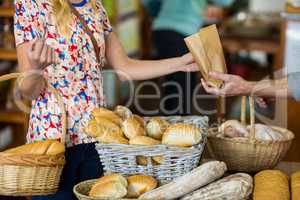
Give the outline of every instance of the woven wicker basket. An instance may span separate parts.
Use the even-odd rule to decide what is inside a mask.
[[[88,194],[91,189],[91,188],[93,185],[97,180],[97,179],[93,180],[90,180],[82,182],[74,186],[73,191],[76,196],[79,200],[112,200],[111,198],[107,199],[92,197],[88,196]],[[133,199],[118,199],[121,200],[135,200]]]
[[[189,148],[172,147],[163,145],[146,146],[130,145],[108,144],[96,144],[96,149],[98,152],[106,173],[112,173],[110,172],[120,173],[126,176],[138,174],[145,174],[154,177],[161,184],[167,183],[178,177],[183,175],[197,167],[201,157],[206,141],[206,136],[204,133],[203,137],[203,141],[199,144]],[[208,117],[193,116],[183,117],[176,116],[174,117],[161,117],[172,124],[181,122],[182,123],[192,124],[203,130],[207,130],[208,126]],[[147,166],[142,166],[137,164],[137,156],[143,156],[147,158]],[[151,157],[154,157],[159,155],[163,160],[161,164],[155,165],[152,161]],[[145,118],[147,122],[149,118]]]
[[[0,153],[0,195],[9,196],[26,196],[45,195],[52,194],[56,192],[58,188],[60,178],[65,161],[64,154],[57,155],[53,156],[43,155],[14,155],[7,153]],[[57,91],[52,87],[48,85],[49,91],[50,89],[57,99],[60,107],[62,111],[62,133],[61,142],[64,143],[65,141],[66,129],[66,115],[63,102]],[[14,73],[0,77],[0,81],[5,81],[10,79],[19,78],[23,76],[19,73]]]
[[[255,133],[255,119],[254,102],[252,97],[250,97],[250,107],[251,129],[250,138],[233,139],[229,138],[219,137],[216,136],[218,132],[218,128],[213,128],[208,131],[214,134],[208,134],[208,142],[207,146],[210,153],[215,159],[223,161],[227,164],[228,169],[232,171],[251,172],[256,172],[261,170],[270,169],[274,168],[283,158],[289,149],[294,138],[294,134],[289,130],[277,127],[271,127],[275,130],[286,136],[286,139],[278,141],[264,141],[256,140]],[[246,104],[246,97],[243,97],[242,104],[241,120],[243,124],[245,124],[246,118],[245,110]]]

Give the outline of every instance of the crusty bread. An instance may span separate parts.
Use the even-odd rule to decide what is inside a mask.
[[[118,116],[122,118],[122,120],[125,120],[133,116],[133,114],[129,108],[119,105],[115,107],[114,111]]]
[[[92,112],[92,116],[93,114],[94,118],[101,117],[105,118],[113,122],[119,126],[121,126],[122,122],[121,116],[120,118],[115,112],[114,114],[114,112],[104,108],[95,108]]]
[[[111,181],[101,184],[97,184],[93,186],[89,193],[89,196],[94,197],[101,198],[114,199],[118,199],[122,198],[127,195],[127,190],[125,186],[120,182],[116,181]]]
[[[47,140],[45,141],[40,141],[29,144],[24,145],[4,151],[5,153],[18,154],[23,154],[42,155],[56,155],[64,152],[64,145],[55,140]]]
[[[94,185],[94,186],[98,184],[102,184],[113,181],[119,182],[125,187],[129,186],[128,185],[127,179],[121,174],[115,173],[113,173],[102,177],[98,179]]]
[[[135,137],[131,139],[130,138],[129,144],[134,145],[149,145],[147,146],[153,145],[157,145],[162,143],[158,140],[156,140],[150,137],[144,136],[137,136]]]
[[[96,117],[95,119],[97,122],[98,130],[97,137],[102,135],[102,134],[107,132],[111,133],[114,133],[115,135],[124,136],[124,135],[120,127],[114,123],[112,121],[102,117]]]
[[[141,117],[141,116],[134,114],[133,117],[135,120],[136,118],[136,122],[137,120],[144,129],[146,128],[146,123],[144,119],[144,118]]]
[[[196,127],[192,125],[178,123],[180,124],[176,124],[169,126],[169,127],[164,134],[162,140],[162,144],[176,146],[184,147],[188,147],[192,146],[201,142],[202,138],[201,131]]]
[[[113,144],[124,144],[128,145],[129,143],[129,141],[124,137],[118,135],[114,135],[116,134],[105,132],[107,133],[105,133],[101,136],[96,138],[96,140],[100,142],[100,143]]]
[[[92,120],[90,120],[84,130],[84,132],[88,135],[92,137],[98,137],[96,136],[100,135],[97,121],[94,119]]]
[[[151,118],[146,127],[147,135],[155,139],[161,140],[163,134],[166,130],[170,124],[166,121],[161,119],[162,118],[156,117],[152,117],[154,118]]]
[[[156,188],[157,186],[157,182],[154,178],[150,176],[139,175],[136,175],[128,177],[128,186],[127,197],[130,198],[137,198],[141,195]]]
[[[123,132],[128,139],[132,139],[137,136],[145,136],[145,130],[140,123],[140,122],[133,117],[130,117],[122,123],[122,128]]]
[[[47,150],[46,154],[49,155],[57,155],[65,152],[65,146],[61,143],[57,141],[54,141],[49,147]]]

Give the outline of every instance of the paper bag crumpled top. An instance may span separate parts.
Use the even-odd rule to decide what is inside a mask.
[[[214,71],[225,73],[227,73],[227,70],[223,50],[218,32],[215,24],[202,29],[197,33],[184,39],[188,48],[192,54],[201,72],[204,79],[209,82],[214,86],[218,88],[222,87],[223,81],[214,79],[209,76],[209,72]]]

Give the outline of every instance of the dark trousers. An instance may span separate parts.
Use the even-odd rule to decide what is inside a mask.
[[[31,198],[34,200],[71,200],[76,199],[72,191],[74,186],[78,183],[87,180],[91,179],[95,179],[101,177],[103,173],[102,167],[97,151],[95,150],[95,146],[94,142],[89,144],[82,144],[74,146],[66,149],[65,157],[66,159],[66,164],[63,171],[58,192],[56,194],[48,196],[40,196]]]
[[[161,109],[161,114],[166,115],[187,115],[191,114],[192,106],[192,97],[195,86],[197,84],[196,73],[177,72],[173,74],[166,76],[162,78],[163,97],[162,99],[164,109]],[[174,31],[166,30],[153,31],[153,43],[156,50],[156,55],[157,59],[162,59],[176,57],[181,56],[189,52],[185,44],[184,40],[185,36]]]

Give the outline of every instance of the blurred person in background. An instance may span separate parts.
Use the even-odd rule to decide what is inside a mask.
[[[222,19],[224,15],[222,6],[229,6],[234,0],[214,0],[210,1],[202,0],[142,0],[143,5],[144,5],[153,19],[153,23],[152,28],[153,32],[152,37],[153,43],[156,53],[156,58],[161,59],[179,56],[188,52],[187,48],[184,41],[184,38],[195,33],[203,26],[205,18],[207,18],[214,21]],[[161,114],[168,115],[172,115],[176,114],[185,115],[191,114],[191,110],[193,90],[198,83],[196,73],[191,73],[179,72],[174,74],[165,76],[162,81],[167,85],[163,85],[163,90],[164,96],[162,100],[163,102],[163,108],[161,108]],[[216,6],[208,5],[208,3],[215,5]],[[181,90],[183,94],[181,95],[179,90]]]

